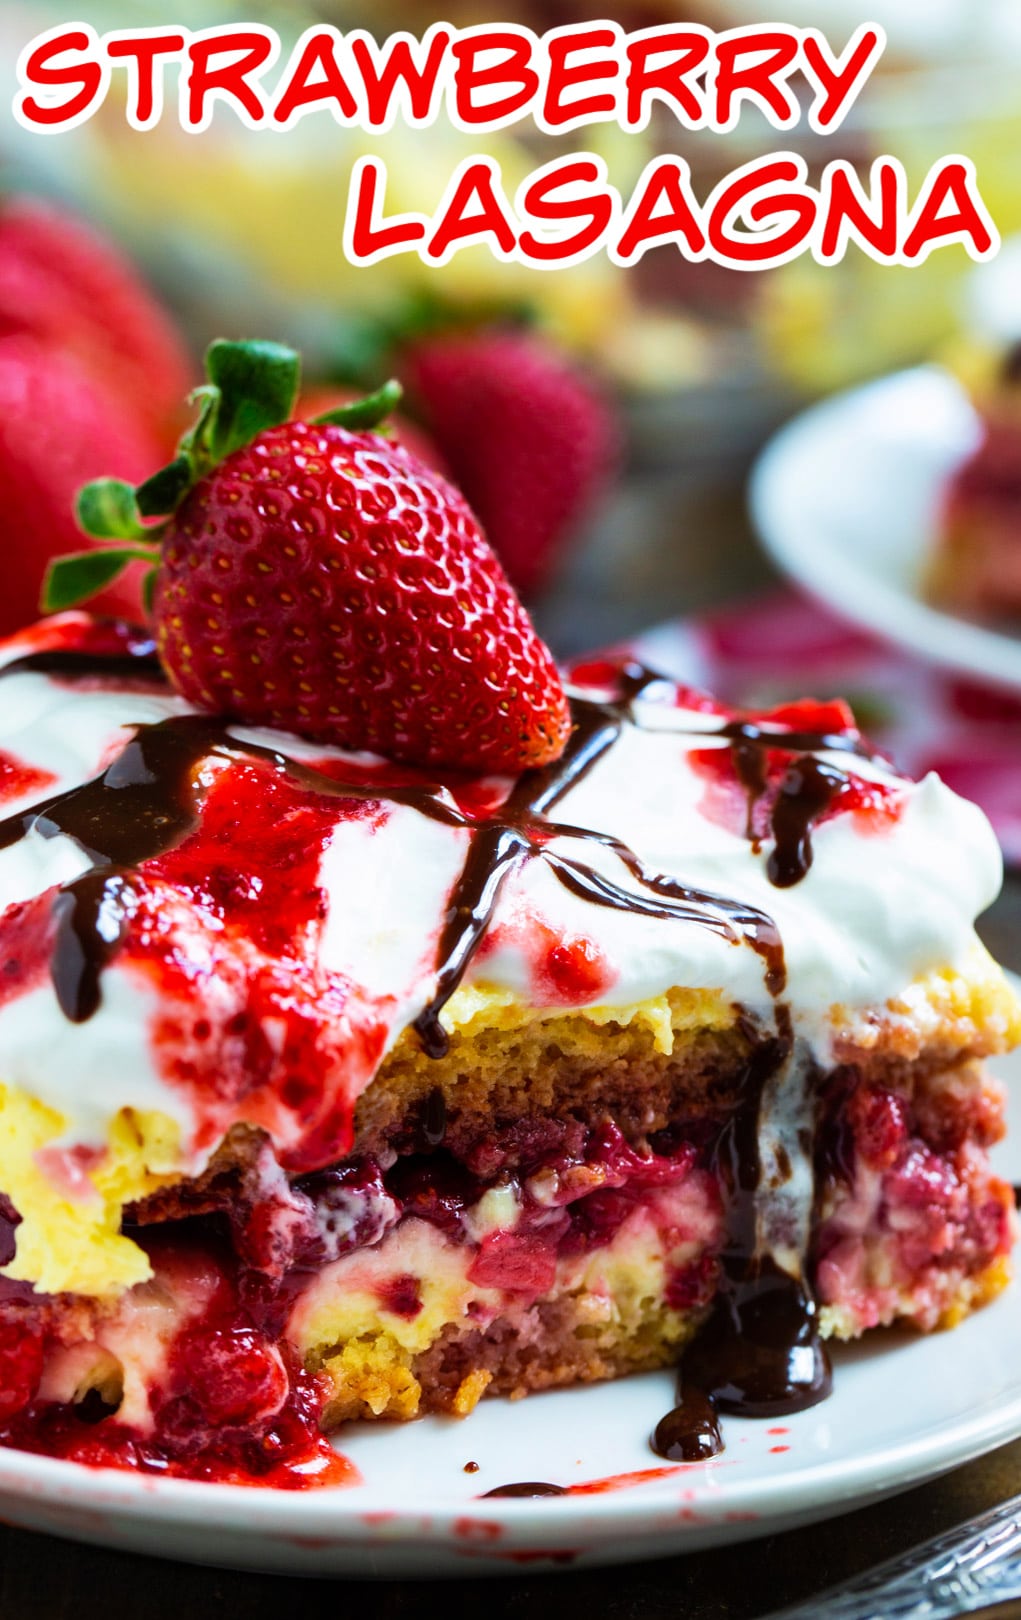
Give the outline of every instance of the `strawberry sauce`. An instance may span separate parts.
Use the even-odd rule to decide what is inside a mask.
[[[767,875],[777,887],[790,887],[803,879],[812,863],[811,831],[839,814],[853,814],[858,832],[883,832],[896,822],[906,801],[902,787],[872,780],[814,757],[814,751],[866,754],[850,710],[843,702],[820,703],[805,701],[783,705],[747,720],[727,722],[717,734],[730,738],[729,748],[694,749],[687,757],[707,783],[700,808],[706,817],[751,842],[756,851],[768,840],[773,846],[767,859]]]
[[[97,1467],[109,1467],[176,1478],[294,1490],[359,1483],[358,1471],[332,1448],[319,1426],[330,1383],[302,1369],[289,1345],[278,1346],[265,1330],[245,1293],[245,1278],[229,1250],[207,1225],[192,1223],[182,1236],[138,1235],[154,1264],[155,1288],[203,1298],[201,1308],[173,1338],[163,1373],[148,1389],[153,1431],[145,1434],[118,1421],[116,1409],[95,1388],[78,1404],[36,1401],[47,1340],[39,1315],[5,1299],[8,1284],[0,1288],[0,1444]]]
[[[45,789],[53,785],[56,779],[52,774],[23,763],[6,751],[0,750],[0,801],[19,798],[31,793],[41,794]]]

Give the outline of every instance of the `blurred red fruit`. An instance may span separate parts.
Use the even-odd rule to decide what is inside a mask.
[[[7,634],[38,618],[40,588],[48,559],[63,552],[82,549],[82,536],[74,516],[75,497],[83,482],[108,473],[136,483],[151,474],[165,456],[162,442],[140,418],[132,402],[98,380],[78,359],[59,353],[50,346],[27,336],[0,337],[0,505],[4,526],[4,587],[0,599],[0,635]],[[129,573],[96,600],[97,610],[139,617],[139,568]]]
[[[619,432],[608,403],[590,381],[548,342],[530,333],[489,329],[467,334],[445,334],[416,344],[400,363],[401,373],[456,482],[460,485],[514,586],[525,594],[535,594],[546,583],[563,546],[613,472],[619,454]]]
[[[187,352],[170,319],[121,252],[75,216],[36,199],[16,197],[0,205],[0,336],[25,333],[73,355],[93,374],[122,396],[161,445],[161,452],[173,446],[192,369]]]

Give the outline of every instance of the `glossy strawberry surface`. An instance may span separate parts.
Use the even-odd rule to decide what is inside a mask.
[[[483,772],[515,772],[549,762],[561,752],[570,725],[567,704],[553,664],[460,493],[391,438],[329,424],[285,422],[232,453],[185,495],[165,535],[154,597],[160,656],[182,694],[204,708],[422,765],[452,765]]]

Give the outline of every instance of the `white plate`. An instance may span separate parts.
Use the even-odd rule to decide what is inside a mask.
[[[897,374],[813,406],[780,431],[763,452],[751,476],[750,491],[751,516],[773,560],[791,577],[836,613],[926,658],[998,684],[1021,687],[1021,637],[983,627],[930,606],[921,595],[921,583],[935,540],[939,502],[946,481],[979,442],[979,417],[959,384],[946,371],[932,365]]]
[[[622,1562],[675,1554],[763,1535],[828,1517],[927,1479],[1021,1434],[1021,1287],[1017,1286],[952,1332],[923,1337],[902,1333],[875,1334],[862,1345],[836,1348],[833,1397],[814,1409],[773,1423],[723,1419],[726,1451],[717,1459],[594,1494],[532,1500],[476,1499],[494,1486],[531,1479],[573,1485],[656,1469],[646,1438],[672,1402],[673,1377],[665,1372],[589,1389],[531,1396],[524,1404],[485,1401],[467,1421],[429,1419],[405,1426],[358,1426],[345,1430],[339,1447],[361,1470],[365,1483],[354,1488],[293,1493],[162,1480],[0,1450],[0,1518],[13,1524],[134,1551],[246,1569],[381,1577],[497,1573]],[[997,1169],[1011,1180],[1021,1179],[1021,1108],[1014,1106],[1014,1149],[1000,1148]],[[994,1065],[1021,1098],[1021,1053]]]

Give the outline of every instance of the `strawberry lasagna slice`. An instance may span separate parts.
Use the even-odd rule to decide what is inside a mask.
[[[673,1363],[691,1341],[698,1382],[726,1408],[788,1410],[826,1391],[825,1340],[902,1319],[924,1329],[951,1325],[1006,1283],[1014,1201],[985,1158],[1002,1129],[1002,1095],[981,1064],[1018,1035],[1018,1009],[972,926],[1000,882],[999,854],[985,818],[932,777],[913,785],[872,754],[838,703],[739,715],[628,664],[579,668],[570,691],[575,729],[561,761],[513,780],[435,775],[198,714],[172,692],[140,634],[72,613],[3,644],[0,660],[0,1438],[10,1445],[169,1472],[269,1477],[342,1420],[469,1412],[483,1394],[521,1394]]]

